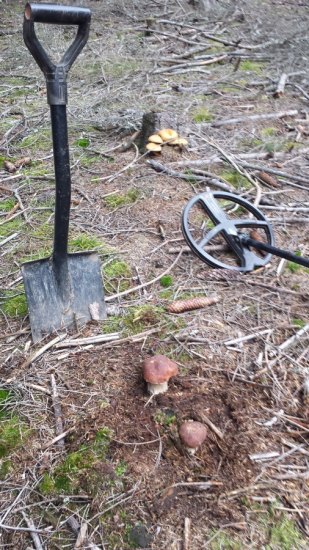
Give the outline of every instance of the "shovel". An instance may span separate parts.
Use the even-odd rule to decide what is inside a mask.
[[[27,262],[21,266],[27,300],[33,341],[37,342],[45,335],[61,329],[72,327],[76,330],[88,321],[106,319],[106,312],[99,257],[94,251],[68,254],[68,238],[71,192],[71,183],[66,109],[67,97],[67,73],[88,39],[91,15],[90,9],[48,4],[27,3],[25,7],[23,33],[26,45],[45,76],[47,88],[47,98],[50,106],[53,144],[56,190],[55,205],[54,244],[52,256],[42,260]],[[36,36],[34,23],[69,25],[76,25],[78,29],[74,40],[57,65],[52,62]]]

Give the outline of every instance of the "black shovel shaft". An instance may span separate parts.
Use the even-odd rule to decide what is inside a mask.
[[[67,124],[66,105],[50,105],[53,145],[54,157],[54,165],[56,185],[55,208],[54,248],[53,255],[56,266],[60,262],[66,257],[68,245],[69,218],[71,195],[71,180]]]
[[[260,250],[264,251],[293,262],[303,266],[309,268],[309,259],[300,257],[294,254],[265,243],[258,241],[252,239],[248,237],[242,237],[241,242],[247,246],[250,246]]]

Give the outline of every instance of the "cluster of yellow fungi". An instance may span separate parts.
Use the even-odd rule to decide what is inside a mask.
[[[185,139],[180,137],[176,131],[172,129],[163,129],[156,133],[152,135],[148,138],[148,142],[146,146],[147,151],[154,153],[160,153],[162,150],[162,146],[166,145],[177,146],[181,149],[187,145],[188,145],[188,141]]]

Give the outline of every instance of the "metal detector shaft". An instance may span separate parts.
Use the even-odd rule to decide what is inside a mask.
[[[247,246],[253,247],[256,249],[264,251],[293,262],[303,266],[309,268],[309,259],[300,257],[294,254],[265,243],[243,236],[244,237],[240,237],[241,243]]]

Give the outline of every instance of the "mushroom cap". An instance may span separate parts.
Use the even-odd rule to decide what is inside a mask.
[[[184,446],[190,448],[194,449],[199,447],[204,441],[207,435],[207,429],[204,424],[196,421],[185,421],[180,427],[179,432],[179,436]]]
[[[183,147],[188,145],[188,141],[184,138],[177,138],[169,142],[169,145]]]
[[[178,138],[178,134],[175,130],[171,129],[163,129],[158,132],[158,135],[162,138],[163,142],[169,141]]]
[[[163,142],[162,138],[158,134],[154,134],[148,137],[148,142],[150,142],[158,144],[162,144]]]
[[[167,357],[159,354],[152,357],[145,359],[143,365],[143,376],[145,381],[151,384],[161,384],[168,381],[172,377],[178,374],[178,369],[177,364],[172,361]]]
[[[150,142],[146,145],[146,149],[150,152],[161,152],[162,148],[160,147],[162,146],[156,143]]]

